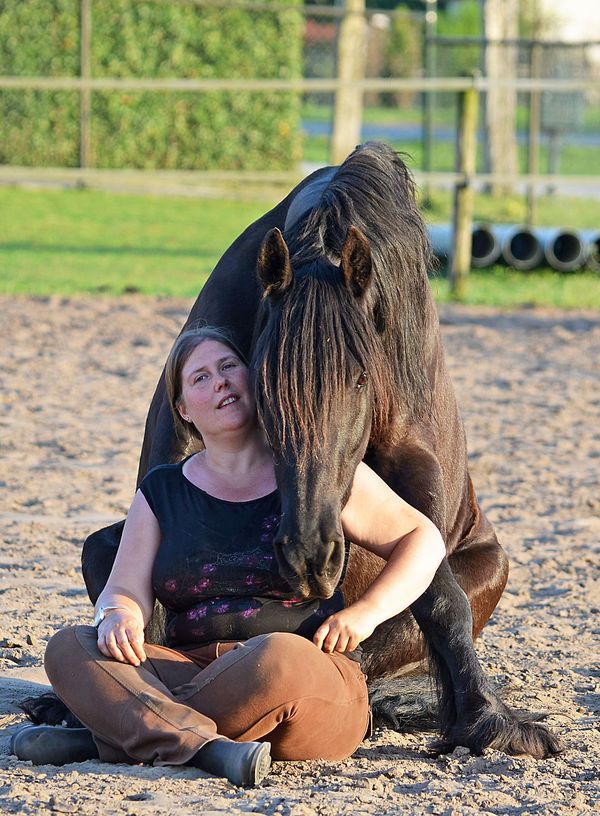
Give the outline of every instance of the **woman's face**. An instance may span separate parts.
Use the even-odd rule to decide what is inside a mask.
[[[178,409],[184,420],[192,422],[204,438],[242,429],[256,421],[256,408],[251,388],[248,368],[230,348],[222,343],[214,340],[205,340],[193,350],[182,368],[181,397]]]

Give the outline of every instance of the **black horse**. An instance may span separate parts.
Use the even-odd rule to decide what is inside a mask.
[[[345,547],[339,515],[348,496],[355,467],[363,458],[396,492],[435,522],[445,539],[447,555],[428,590],[407,611],[381,625],[363,645],[363,667],[370,681],[397,676],[401,668],[427,657],[437,683],[442,751],[462,744],[478,754],[487,747],[544,758],[560,750],[558,739],[531,717],[514,713],[501,701],[484,676],[472,645],[498,602],[507,580],[508,561],[478,504],[468,472],[464,431],[445,365],[437,315],[428,280],[431,253],[409,173],[400,158],[386,145],[371,143],[357,148],[340,167],[320,170],[303,182],[280,204],[248,228],[223,256],[196,302],[184,328],[204,322],[228,328],[239,346],[251,355],[259,414],[275,453],[277,482],[281,492],[283,518],[274,542],[280,571],[303,597],[330,595],[341,573]],[[174,432],[162,374],[149,411],[137,480],[156,464],[179,460],[188,452]],[[88,538],[83,553],[84,577],[93,601],[105,584],[123,525],[115,525]],[[342,588],[348,604],[360,596],[382,567],[380,559],[353,546]],[[147,637],[161,639],[159,615]]]

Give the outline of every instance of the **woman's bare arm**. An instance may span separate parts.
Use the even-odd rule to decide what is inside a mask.
[[[327,619],[318,629],[313,639],[316,645],[328,652],[351,650],[372,633],[376,626],[407,608],[427,589],[445,555],[445,547],[440,532],[431,521],[393,492],[381,478],[362,462],[357,468],[350,497],[342,513],[342,524],[345,537],[354,543],[376,554],[387,562],[382,571],[362,597],[352,605]]]
[[[97,600],[96,607],[116,607],[107,611],[105,619],[98,626],[98,647],[102,653],[117,660],[137,665],[145,660],[144,641],[144,629],[153,613],[154,601],[151,579],[153,565],[160,542],[160,527],[143,494],[139,490],[135,496],[126,520],[120,545],[107,584]]]

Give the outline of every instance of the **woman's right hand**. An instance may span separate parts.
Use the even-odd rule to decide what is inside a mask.
[[[142,617],[127,609],[116,609],[108,612],[98,627],[98,638],[97,645],[101,653],[120,662],[125,662],[138,666],[147,659],[144,649],[144,633]]]

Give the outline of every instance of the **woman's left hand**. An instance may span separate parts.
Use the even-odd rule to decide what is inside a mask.
[[[364,640],[372,634],[378,622],[373,621],[364,608],[356,604],[342,610],[326,619],[322,625],[316,630],[313,640],[317,647],[328,653],[352,651]]]

